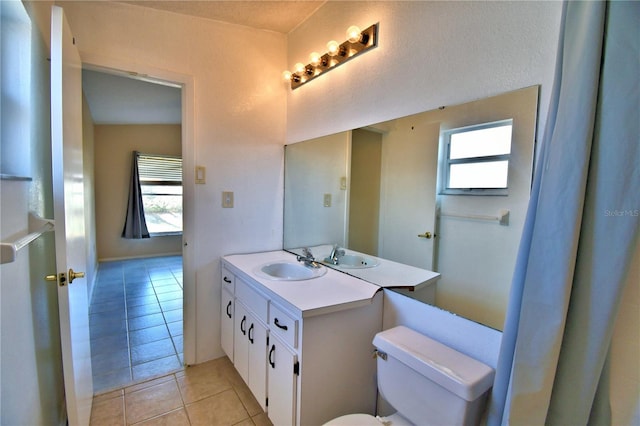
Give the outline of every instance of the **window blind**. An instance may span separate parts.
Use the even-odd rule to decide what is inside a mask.
[[[182,181],[182,158],[175,156],[171,156],[144,154],[138,154],[138,171],[141,184],[153,184],[176,185],[181,185]]]

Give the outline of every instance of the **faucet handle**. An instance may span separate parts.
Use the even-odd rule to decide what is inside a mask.
[[[303,253],[305,257],[309,258],[310,260],[314,260],[314,257],[310,249],[306,247],[303,248]]]

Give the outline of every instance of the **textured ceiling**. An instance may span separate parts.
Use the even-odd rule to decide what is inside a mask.
[[[223,1],[173,0],[143,0],[141,1],[120,1],[120,2],[182,14],[194,16],[247,26],[255,28],[283,33],[288,33],[315,12],[326,1],[270,1],[266,0],[258,1],[231,0]]]

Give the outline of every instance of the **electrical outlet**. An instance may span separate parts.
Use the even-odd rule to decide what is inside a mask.
[[[234,193],[230,191],[224,191],[222,194],[222,207],[225,208],[233,208],[234,204]]]

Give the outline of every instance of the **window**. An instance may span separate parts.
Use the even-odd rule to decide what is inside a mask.
[[[144,154],[138,154],[138,170],[142,194],[145,219],[150,235],[163,235],[178,234],[182,232],[182,161],[181,157]]]
[[[505,120],[500,122],[486,123],[447,131],[443,133],[443,141],[446,145],[446,156],[442,179],[443,184],[441,194],[506,195],[508,186],[508,172],[511,150],[512,128],[512,120]]]

